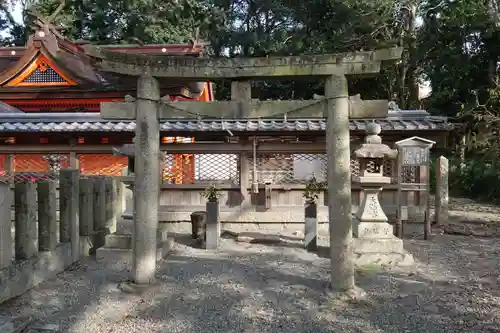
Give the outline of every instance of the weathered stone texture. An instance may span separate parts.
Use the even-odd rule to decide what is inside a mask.
[[[328,113],[326,133],[328,168],[328,204],[330,227],[331,287],[335,290],[348,290],[354,288],[354,271],[352,237],[351,208],[350,140],[349,125],[349,108],[347,78],[343,76],[331,76],[326,79],[325,95],[328,100],[327,105]]]
[[[73,262],[77,262],[80,258],[80,237],[79,233],[80,229],[79,224],[79,170],[75,169],[60,169],[60,239],[61,243],[71,242],[71,250]]]
[[[26,260],[31,258],[38,253],[37,240],[37,201],[36,184],[29,181],[19,183],[15,184],[14,192],[15,200],[15,256],[17,260]]]
[[[436,179],[435,216],[437,224],[440,225],[447,224],[449,215],[449,163],[448,159],[441,155],[437,160],[436,171]]]
[[[148,76],[142,76],[138,82],[137,119],[135,151],[135,179],[141,180],[134,183],[134,234],[132,271],[134,282],[138,284],[147,284],[155,282],[155,271],[157,251],[157,244],[156,233],[158,226],[159,192],[160,175],[159,166],[159,122],[157,116],[157,106],[160,99],[159,83],[155,78]]]
[[[10,184],[6,182],[0,182],[0,270],[8,266],[12,263],[12,243],[13,241],[11,231],[11,216],[12,194],[10,188]]]
[[[57,237],[57,185],[55,181],[45,180],[47,181],[39,181],[37,185],[38,199],[38,233],[39,251],[50,251],[56,248],[58,242]]]

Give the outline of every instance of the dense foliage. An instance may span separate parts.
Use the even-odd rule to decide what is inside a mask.
[[[185,42],[198,36],[210,44],[210,52],[217,56],[254,56],[329,53],[400,45],[404,47],[403,60],[395,66],[383,69],[381,75],[370,79],[350,82],[350,93],[361,93],[363,98],[395,99],[401,108],[425,108],[438,115],[445,115],[462,120],[466,137],[466,155],[472,162],[465,161],[462,176],[455,182],[456,188],[468,194],[487,193],[486,197],[500,197],[496,189],[482,191],[478,186],[491,187],[498,183],[496,168],[500,144],[498,65],[500,54],[500,28],[499,9],[496,0],[255,0],[66,0],[64,9],[54,18],[54,25],[64,27],[64,34],[76,39],[83,39],[102,44],[127,43],[168,43]],[[0,0],[0,29],[6,32],[0,41],[5,45],[23,45],[33,26],[33,17],[26,9],[33,9],[47,17],[56,10],[62,0],[9,0],[25,8],[23,22],[15,22],[10,12],[8,0]],[[310,98],[313,93],[322,94],[322,85],[315,81],[303,80],[294,82],[278,81],[255,82],[253,89],[254,97],[263,99]],[[424,81],[431,82],[432,95],[423,101],[419,100],[418,87]],[[219,99],[228,98],[228,84],[218,81],[216,94]]]

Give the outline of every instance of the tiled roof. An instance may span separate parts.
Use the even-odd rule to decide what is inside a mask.
[[[136,124],[132,121],[109,121],[102,119],[98,113],[2,113],[0,117],[0,132],[134,132]],[[218,132],[227,130],[236,132],[249,131],[324,131],[326,126],[326,119],[265,119],[261,120],[249,119],[245,120],[201,120],[200,122],[191,120],[175,120],[163,121],[160,127],[161,131],[188,132],[195,132],[204,131]],[[423,111],[390,111],[388,117],[384,119],[350,120],[350,131],[364,131],[367,124],[373,121],[380,124],[383,131],[407,131],[430,130],[446,131],[451,129],[452,125],[448,123],[445,117],[434,117]]]

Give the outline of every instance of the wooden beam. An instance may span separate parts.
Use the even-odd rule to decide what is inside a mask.
[[[186,101],[167,102],[160,108],[159,115],[160,120],[177,119],[196,119],[199,117],[203,118],[221,119],[219,118],[230,119],[291,118],[291,119],[310,118],[326,118],[326,100],[323,98],[315,100],[285,100],[267,101],[253,100],[249,102],[249,105],[239,101],[216,101],[212,102]],[[351,119],[360,119],[383,118],[387,117],[388,113],[388,100],[372,100],[366,101],[358,100],[354,100],[350,105],[349,113]],[[103,102],[101,105],[101,116],[103,119],[116,120],[131,120],[135,119],[136,108],[135,103],[127,102]]]
[[[345,75],[374,74],[380,72],[381,61],[391,61],[400,60],[402,48],[391,48],[372,51],[363,51],[338,54],[291,56],[287,57],[247,58],[201,58],[163,55],[149,55],[119,52],[115,52],[92,45],[85,45],[84,48],[87,54],[100,60],[94,65],[102,71],[112,72],[126,75],[139,76],[148,73],[153,76],[158,77],[180,78],[194,80],[208,80],[224,78],[231,79],[278,77]]]
[[[74,152],[80,154],[112,154],[112,145],[83,145],[72,147],[68,145],[51,145],[47,144],[42,146],[38,145],[6,145],[0,146],[0,154],[8,154],[12,153],[27,154],[65,153]],[[184,143],[162,144],[160,150],[170,153],[193,154],[199,153],[210,154],[236,154],[242,152],[252,152],[253,148],[252,144],[243,144],[235,143],[231,144],[221,142],[217,143]],[[291,154],[296,153],[324,153],[326,148],[325,143],[263,143],[258,146],[257,151],[261,153],[287,153]]]

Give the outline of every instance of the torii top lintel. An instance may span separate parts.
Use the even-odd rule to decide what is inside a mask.
[[[250,58],[197,58],[181,56],[132,54],[111,52],[97,46],[88,45],[84,47],[86,54],[95,59],[94,64],[99,70],[134,76],[151,75],[157,77],[190,79],[195,80],[208,80],[224,78],[231,79],[278,77],[345,75],[360,75],[375,74],[380,71],[381,61],[393,62],[401,59],[402,49],[398,47],[369,51],[365,51],[337,54],[311,55],[280,57]]]

